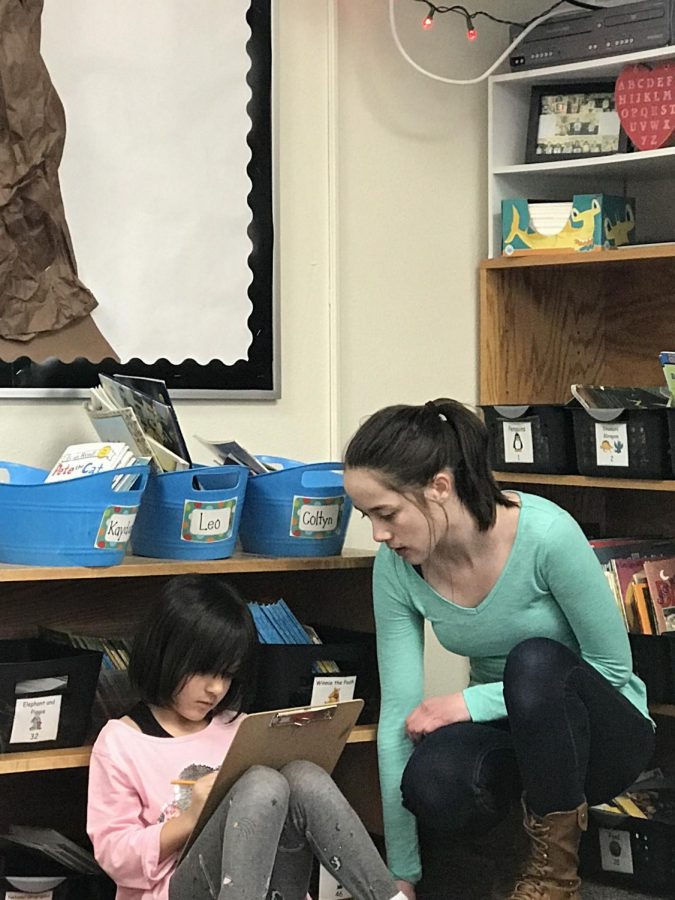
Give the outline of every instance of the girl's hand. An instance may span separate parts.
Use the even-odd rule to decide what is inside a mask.
[[[206,800],[212,788],[218,773],[217,771],[213,771],[195,781],[192,787],[192,799],[188,810],[195,823],[204,806]]]
[[[404,894],[407,900],[416,900],[416,895],[415,886],[406,881],[398,880],[395,883],[399,891]]]
[[[432,732],[443,726],[464,721],[470,721],[470,716],[462,692],[458,692],[444,696],[427,698],[408,715],[405,724],[406,732],[413,741],[419,741],[423,736]]]

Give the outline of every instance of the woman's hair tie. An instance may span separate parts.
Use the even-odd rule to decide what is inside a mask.
[[[440,419],[441,421],[446,422],[448,421],[447,416],[439,410],[435,402],[433,401],[427,401],[423,406],[430,411]]]

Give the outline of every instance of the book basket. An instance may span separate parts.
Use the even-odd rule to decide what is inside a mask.
[[[148,557],[191,560],[206,560],[227,558],[234,552],[247,488],[248,469],[242,466],[227,465],[211,467],[196,466],[184,471],[165,473],[150,476],[133,532],[132,545],[134,554]]]
[[[63,481],[44,482],[48,472],[42,469],[0,461],[0,561],[15,564],[52,566],[112,566],[122,561],[148,476],[147,466],[126,467]],[[137,475],[131,489],[118,491],[113,488],[119,476]]]
[[[251,476],[240,528],[241,545],[245,552],[271,556],[322,556],[339,555],[342,550],[352,505],[344,487],[342,474],[343,464],[339,462],[307,464],[279,457],[258,456],[263,463],[279,466],[277,471]]]

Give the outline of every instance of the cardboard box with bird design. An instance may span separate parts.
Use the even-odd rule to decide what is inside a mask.
[[[635,243],[635,201],[631,198],[601,194],[575,194],[570,202],[532,202],[520,197],[502,200],[502,254],[508,256],[536,252],[578,251],[583,252],[607,249]]]

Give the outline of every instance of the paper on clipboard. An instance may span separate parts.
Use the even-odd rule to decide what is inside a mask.
[[[249,714],[241,723],[229,748],[198,820],[181,854],[183,858],[213,813],[232,786],[252,765],[264,765],[278,770],[295,759],[309,760],[331,774],[364,705],[362,698],[323,706],[294,708]]]

